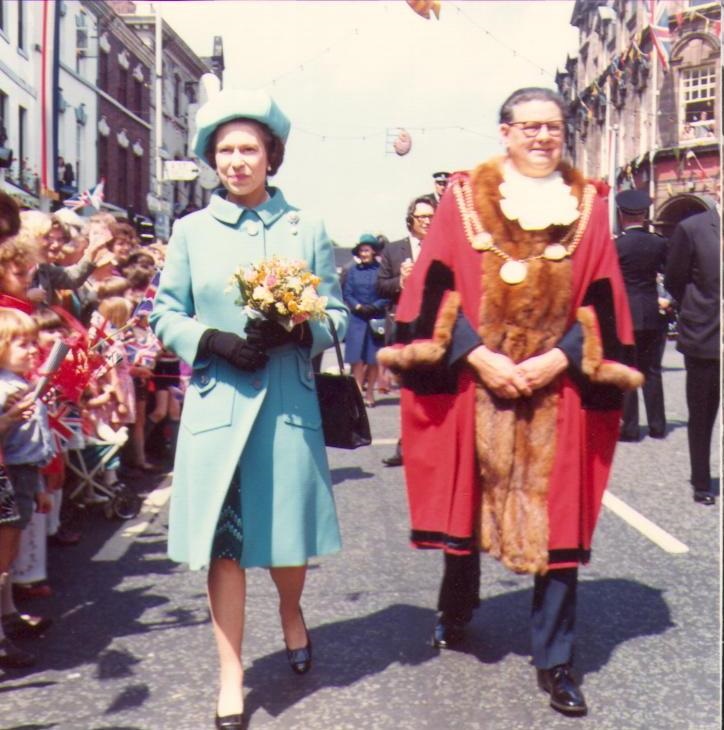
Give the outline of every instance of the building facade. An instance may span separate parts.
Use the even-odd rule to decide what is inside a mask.
[[[5,157],[0,168],[0,185],[23,206],[39,207],[39,159],[38,148],[30,141],[38,139],[40,132],[39,115],[38,54],[35,50],[38,15],[28,3],[0,0],[0,145]]]
[[[570,156],[587,176],[612,181],[616,189],[647,187],[654,201],[653,221],[664,234],[683,216],[721,200],[720,161],[721,109],[716,100],[721,99],[720,30],[720,3],[702,0],[639,1],[635,0],[576,0],[570,23],[579,29],[579,49],[577,57],[567,59],[564,70],[557,73],[557,86],[570,105],[568,144]]]
[[[96,127],[96,140],[98,177],[105,180],[104,196],[108,207],[134,214],[148,215],[147,197],[151,186],[152,144],[152,103],[154,55],[137,35],[120,18],[109,3],[84,0],[83,5],[97,18],[98,34],[94,50],[97,55],[97,74],[96,85],[98,100]]]
[[[189,151],[191,128],[199,90],[199,81],[202,75],[211,71],[209,64],[197,56],[173,29],[162,19],[162,54],[161,135],[159,140],[154,140],[154,154],[159,141],[161,160],[191,160]],[[156,180],[155,165],[152,174],[152,188],[156,197],[163,201],[155,212],[157,220],[167,217],[176,217],[185,212],[204,207],[210,194],[199,185],[198,180],[186,181],[175,181],[166,179]],[[123,2],[114,6],[125,23],[142,41],[152,53],[156,53],[156,16],[136,12],[135,3]],[[151,100],[152,111],[156,120],[155,107],[157,94]]]

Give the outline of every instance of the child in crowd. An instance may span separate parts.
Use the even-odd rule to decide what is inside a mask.
[[[29,417],[10,426],[3,437],[3,461],[14,490],[15,500],[20,519],[15,526],[25,530],[32,516],[34,503],[38,512],[47,513],[51,506],[40,469],[50,462],[55,452],[48,424],[46,408],[40,399],[35,399]],[[2,307],[0,311],[0,409],[29,392],[31,384],[27,379],[36,366],[37,350],[35,342],[37,328],[31,317],[21,311]],[[4,637],[37,636],[45,631],[50,624],[48,619],[20,614],[14,603],[10,582],[5,578],[0,594],[0,607]]]

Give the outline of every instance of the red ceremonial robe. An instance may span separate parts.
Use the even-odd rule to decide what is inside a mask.
[[[608,223],[606,202],[588,185],[586,206],[582,201],[579,241],[571,257],[562,261],[531,261],[528,267],[538,288],[528,292],[530,311],[544,321],[548,310],[554,320],[557,290],[567,288],[559,317],[562,332],[578,325],[582,333],[581,361],[555,380],[546,393],[516,400],[517,416],[505,414],[511,402],[493,397],[477,380],[472,369],[463,362],[448,365],[447,358],[460,312],[488,346],[519,361],[554,347],[561,333],[544,333],[532,350],[516,358],[512,335],[528,315],[525,310],[507,315],[512,288],[525,286],[502,283],[497,273],[503,261],[489,251],[477,250],[461,214],[462,184],[472,190],[477,212],[498,246],[503,236],[511,236],[510,256],[521,259],[543,250],[544,242],[504,218],[498,204],[499,162],[493,161],[470,173],[457,173],[443,197],[411,276],[407,278],[396,314],[398,344],[381,350],[379,361],[402,374],[402,442],[414,545],[463,554],[482,546],[515,572],[545,573],[548,569],[573,566],[589,560],[591,541],[611,465],[619,427],[621,390],[636,387],[643,381],[639,373],[623,363],[631,360],[633,339],[628,304]],[[493,507],[481,506],[481,487],[484,492],[491,469],[480,461],[495,461],[502,455],[504,490],[491,496]],[[571,167],[560,167],[565,179],[583,202],[586,185]],[[529,425],[548,409],[551,418],[536,430]],[[483,320],[495,311],[503,315],[495,327]],[[556,227],[549,242],[560,240],[561,227]],[[504,420],[485,430],[501,412]],[[566,286],[558,286],[555,277],[563,277]]]

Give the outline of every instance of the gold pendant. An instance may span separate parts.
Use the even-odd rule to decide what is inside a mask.
[[[473,241],[473,248],[480,251],[488,250],[491,246],[492,241],[492,237],[487,231],[482,231],[474,236]]]
[[[509,260],[504,263],[499,272],[500,277],[506,284],[514,285],[523,282],[527,275],[527,264],[521,261]]]
[[[553,261],[558,261],[564,259],[568,252],[566,247],[559,243],[554,243],[546,246],[543,252],[543,258]]]

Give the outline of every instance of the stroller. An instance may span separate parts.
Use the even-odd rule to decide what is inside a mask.
[[[117,519],[126,520],[136,518],[142,506],[142,498],[126,485],[119,481],[108,484],[104,478],[106,471],[117,469],[120,465],[119,453],[128,438],[125,429],[117,432],[119,437],[111,441],[90,437],[84,437],[83,442],[76,448],[68,449],[65,454],[65,460],[69,475],[73,475],[77,482],[69,491],[69,499],[79,507],[102,506],[105,516],[109,519]]]

